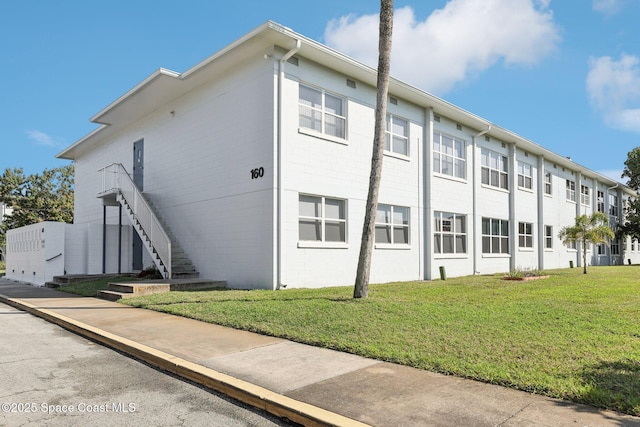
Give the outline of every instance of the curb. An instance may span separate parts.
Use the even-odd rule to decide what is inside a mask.
[[[66,329],[141,360],[153,366],[194,382],[258,409],[305,426],[366,427],[370,425],[288,397],[245,381],[158,350],[53,312],[47,309],[42,309],[27,302],[0,294],[0,301],[20,310],[28,312]]]

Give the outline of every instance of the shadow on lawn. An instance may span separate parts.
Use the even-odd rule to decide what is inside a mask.
[[[616,411],[640,417],[640,361],[626,360],[612,362],[602,362],[585,370],[583,376],[585,383],[590,386],[585,393],[572,397],[574,401],[581,402],[598,407],[608,408]],[[640,419],[636,420],[629,420],[629,423],[622,423],[623,426],[640,426]]]

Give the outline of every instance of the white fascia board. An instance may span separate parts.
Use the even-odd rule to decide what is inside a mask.
[[[60,159],[75,160],[74,152],[77,147],[82,144],[89,140],[102,131],[108,125],[101,125],[74,143],[73,144],[57,154],[55,157]]]

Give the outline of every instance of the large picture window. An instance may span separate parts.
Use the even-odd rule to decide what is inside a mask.
[[[445,212],[434,212],[435,225],[434,240],[434,252],[440,254],[463,254],[467,253],[467,243],[466,216],[458,214]]]
[[[409,244],[409,208],[382,204],[379,204],[376,217],[375,232],[375,242],[385,244],[400,244],[405,245]]]
[[[324,134],[343,139],[346,139],[346,117],[345,98],[330,94],[322,90],[300,84],[299,89],[299,123],[300,127],[308,129]]]
[[[346,242],[346,204],[345,200],[329,198],[328,197],[305,195],[299,195],[299,241],[306,241],[329,242]]]
[[[442,174],[452,176],[457,178],[466,179],[466,145],[465,141],[438,132],[434,132],[433,137],[433,154],[434,172]]]
[[[487,149],[483,148],[481,151],[481,182],[483,184],[504,189],[508,189],[508,166],[507,157]]]
[[[391,152],[407,156],[409,156],[408,121],[393,115],[389,114],[387,116],[386,128],[385,151]]]
[[[509,222],[505,220],[489,218],[482,218],[482,252],[486,254],[509,254]]]

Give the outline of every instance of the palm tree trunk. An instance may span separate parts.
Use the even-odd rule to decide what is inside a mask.
[[[375,236],[375,221],[378,203],[378,196],[381,178],[385,136],[387,101],[389,81],[390,60],[393,22],[393,0],[381,0],[379,32],[379,54],[377,84],[377,98],[375,116],[375,126],[369,186],[358,265],[354,289],[354,298],[366,298],[368,294],[368,287],[370,274],[372,253]]]
[[[585,238],[583,241],[583,274],[587,274],[587,243]]]

